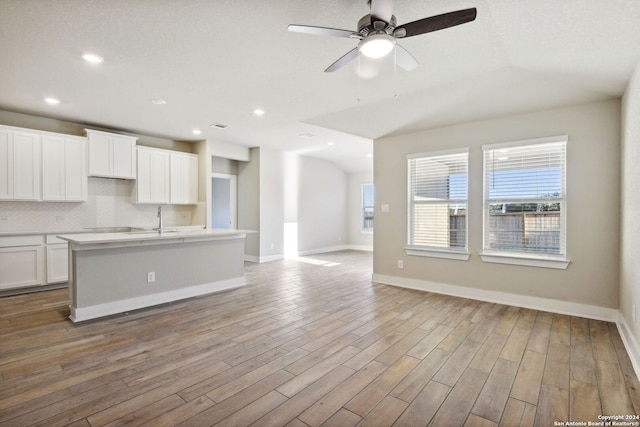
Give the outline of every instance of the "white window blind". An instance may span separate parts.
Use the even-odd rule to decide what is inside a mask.
[[[484,153],[484,250],[557,256],[565,254],[566,140],[566,136],[519,142],[514,144],[502,144],[483,147]]]
[[[468,166],[468,150],[454,152],[440,153],[430,153],[408,156],[408,242],[409,246],[449,251],[467,251],[467,210]]]

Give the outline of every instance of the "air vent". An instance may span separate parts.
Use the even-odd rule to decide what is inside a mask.
[[[224,124],[220,123],[216,123],[212,125],[209,127],[220,129],[225,129],[229,127],[229,125]]]

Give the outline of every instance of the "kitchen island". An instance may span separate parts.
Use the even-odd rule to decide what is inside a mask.
[[[83,321],[243,286],[246,282],[244,275],[244,243],[247,231],[233,230],[197,229],[193,230],[166,231],[162,233],[155,231],[71,234],[57,236],[69,242],[69,273],[70,319],[75,322]]]

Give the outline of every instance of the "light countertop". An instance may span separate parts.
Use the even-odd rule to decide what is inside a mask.
[[[0,237],[24,236],[33,235],[50,235],[73,234],[104,233],[104,230],[113,229],[123,229],[121,231],[125,229],[129,229],[136,231],[144,232],[149,230],[153,227],[133,226],[116,226],[112,227],[89,227],[77,229],[37,230],[28,230],[16,231],[0,232]],[[166,229],[171,231],[178,230],[189,230],[204,229],[204,226],[167,226]]]
[[[254,231],[246,230],[208,229],[169,229],[161,234],[156,231],[140,231],[109,233],[92,233],[70,234],[61,234],[57,236],[61,239],[66,240],[74,246],[81,249],[84,246],[94,248],[98,245],[109,246],[126,246],[144,244],[158,244],[184,242],[199,240],[209,240],[229,238],[243,238],[247,233],[251,233]]]

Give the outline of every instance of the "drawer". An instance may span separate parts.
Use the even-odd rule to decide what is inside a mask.
[[[44,244],[44,239],[42,235],[25,235],[21,236],[10,236],[0,237],[0,248],[10,247],[33,246],[38,246]]]

